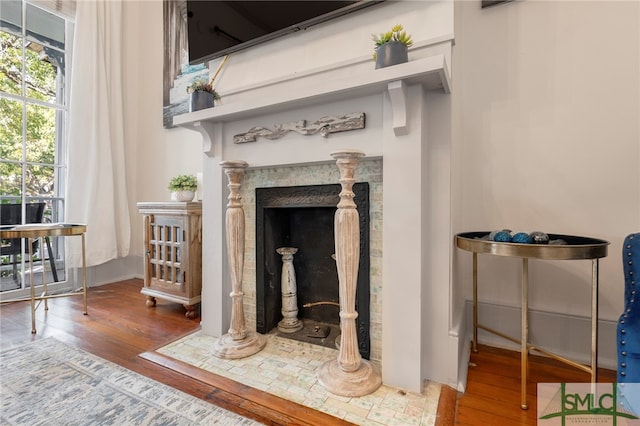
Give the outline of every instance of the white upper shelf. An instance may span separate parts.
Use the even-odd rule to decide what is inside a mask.
[[[450,93],[450,76],[444,55],[435,55],[429,57],[405,63],[351,76],[347,78],[331,79],[325,79],[319,83],[311,84],[295,90],[279,90],[275,95],[257,97],[247,101],[236,102],[190,113],[174,116],[174,125],[190,128],[196,123],[204,121],[213,123],[218,122],[227,122],[259,115],[295,108],[380,93],[387,89],[390,82],[401,81],[406,85],[421,84],[428,90],[442,90],[446,93]]]

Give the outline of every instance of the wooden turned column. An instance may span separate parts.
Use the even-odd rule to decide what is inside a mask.
[[[243,358],[259,352],[267,344],[264,336],[252,331],[247,332],[243,306],[242,278],[244,262],[245,218],[239,191],[244,172],[248,164],[243,161],[224,161],[220,163],[228,179],[229,194],[226,215],[226,236],[227,252],[232,288],[230,295],[232,299],[231,322],[229,331],[214,343],[213,350],[214,355],[220,358],[231,359]]]
[[[283,263],[281,281],[282,307],[281,312],[284,318],[278,323],[277,327],[280,332],[289,334],[297,332],[303,328],[303,322],[298,319],[297,290],[297,285],[294,266],[293,265],[293,258],[299,249],[291,247],[282,247],[275,250],[282,256]]]
[[[334,220],[336,260],[339,284],[340,318],[341,332],[339,353],[337,359],[329,361],[319,368],[318,375],[318,382],[330,392],[337,395],[349,397],[363,396],[374,392],[381,384],[381,378],[379,374],[368,361],[362,359],[358,350],[356,319],[358,314],[355,310],[356,285],[359,267],[360,245],[359,215],[353,199],[354,195],[352,188],[355,181],[354,176],[358,161],[366,154],[356,150],[344,150],[331,153],[340,171],[340,182],[342,189],[339,195],[340,199]]]

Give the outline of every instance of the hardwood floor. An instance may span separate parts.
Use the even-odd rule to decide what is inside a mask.
[[[0,308],[0,351],[5,349],[50,336],[207,401],[268,425],[344,425],[348,423],[298,405],[227,380],[217,382],[208,375],[205,381],[185,376],[137,356],[162,346],[199,328],[199,318],[191,320],[184,317],[185,310],[181,305],[159,300],[156,308],[146,308],[144,295],[140,294],[142,280],[128,280],[89,289],[89,316],[82,315],[82,299],[78,297],[53,299],[49,301],[50,311],[44,311],[41,305],[37,312],[37,335],[30,332],[30,308],[28,302],[4,304]],[[450,388],[444,387],[438,410],[437,425],[536,425],[535,382],[571,382],[588,381],[587,374],[547,358],[533,357],[530,364],[531,383],[528,389],[530,409],[526,411],[519,409],[519,353],[481,346],[479,354],[472,354],[466,393],[462,395]],[[615,381],[615,373],[611,371],[601,371],[601,381]]]
[[[590,375],[582,371],[546,357],[531,355],[529,359],[527,394],[528,410],[521,410],[520,405],[520,353],[481,345],[478,353],[472,353],[470,361],[466,393],[457,395],[457,404],[454,425],[494,425],[498,426],[525,425],[537,425],[536,383],[559,383],[590,382]],[[616,373],[611,370],[599,369],[598,381],[609,383],[616,381]]]
[[[137,356],[146,351],[153,350],[194,331],[199,328],[199,318],[191,320],[186,318],[184,306],[158,299],[156,308],[146,308],[146,297],[139,292],[143,285],[141,280],[130,280],[88,289],[88,316],[82,315],[82,297],[59,298],[49,300],[49,311],[44,311],[42,305],[37,311],[37,334],[31,335],[30,306],[28,302],[4,304],[0,307],[0,351],[34,340],[52,336],[70,345],[75,346],[134,371],[217,405],[268,425],[318,425],[349,424],[316,411],[300,409],[298,405],[275,397],[268,398],[262,405],[243,397],[248,391],[246,386],[239,384],[225,386],[225,390],[165,368]]]

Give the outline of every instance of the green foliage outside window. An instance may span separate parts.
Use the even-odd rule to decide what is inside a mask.
[[[26,118],[25,171],[25,194],[21,194],[23,161],[22,131],[23,133],[23,105],[22,101],[0,96],[0,195],[22,196],[53,195],[55,153],[56,135],[56,108],[27,102]],[[40,58],[44,47],[30,40],[25,51],[25,71],[24,75],[25,95],[32,99],[47,103],[54,103],[57,97],[56,92],[58,71],[56,66]],[[0,30],[0,92],[18,95],[22,93],[23,76],[22,71],[22,38]]]

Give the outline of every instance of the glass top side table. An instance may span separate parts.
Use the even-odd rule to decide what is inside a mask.
[[[591,374],[591,382],[596,382],[597,378],[598,311],[599,259],[607,256],[609,242],[602,240],[588,237],[554,234],[549,234],[550,241],[563,240],[564,244],[525,244],[505,242],[496,242],[488,239],[490,231],[458,233],[455,238],[457,248],[473,253],[473,335],[472,350],[477,353],[478,329],[482,329],[500,337],[521,345],[521,409],[528,409],[526,394],[528,355],[528,350],[534,350],[562,362],[587,372]],[[591,315],[591,362],[589,367],[538,347],[528,342],[528,262],[529,258],[547,260],[592,260]],[[499,256],[518,257],[522,259],[522,267],[521,334],[520,339],[514,338],[496,330],[480,324],[478,320],[478,306],[477,302],[478,276],[477,268],[478,254],[487,254]]]
[[[42,224],[10,225],[0,226],[0,239],[24,238],[28,239],[30,274],[30,298],[24,299],[12,299],[1,302],[6,303],[29,300],[31,304],[32,333],[36,333],[35,319],[36,301],[40,301],[44,300],[44,309],[48,311],[48,305],[47,300],[53,298],[83,295],[83,314],[87,316],[87,296],[86,273],[85,248],[85,239],[86,225],[82,224],[52,223],[46,223]],[[47,293],[47,287],[44,272],[42,276],[43,293],[39,296],[35,295],[32,241],[37,238],[54,237],[57,236],[81,236],[82,240],[82,292],[70,292],[52,295]],[[42,247],[42,240],[40,244]]]

